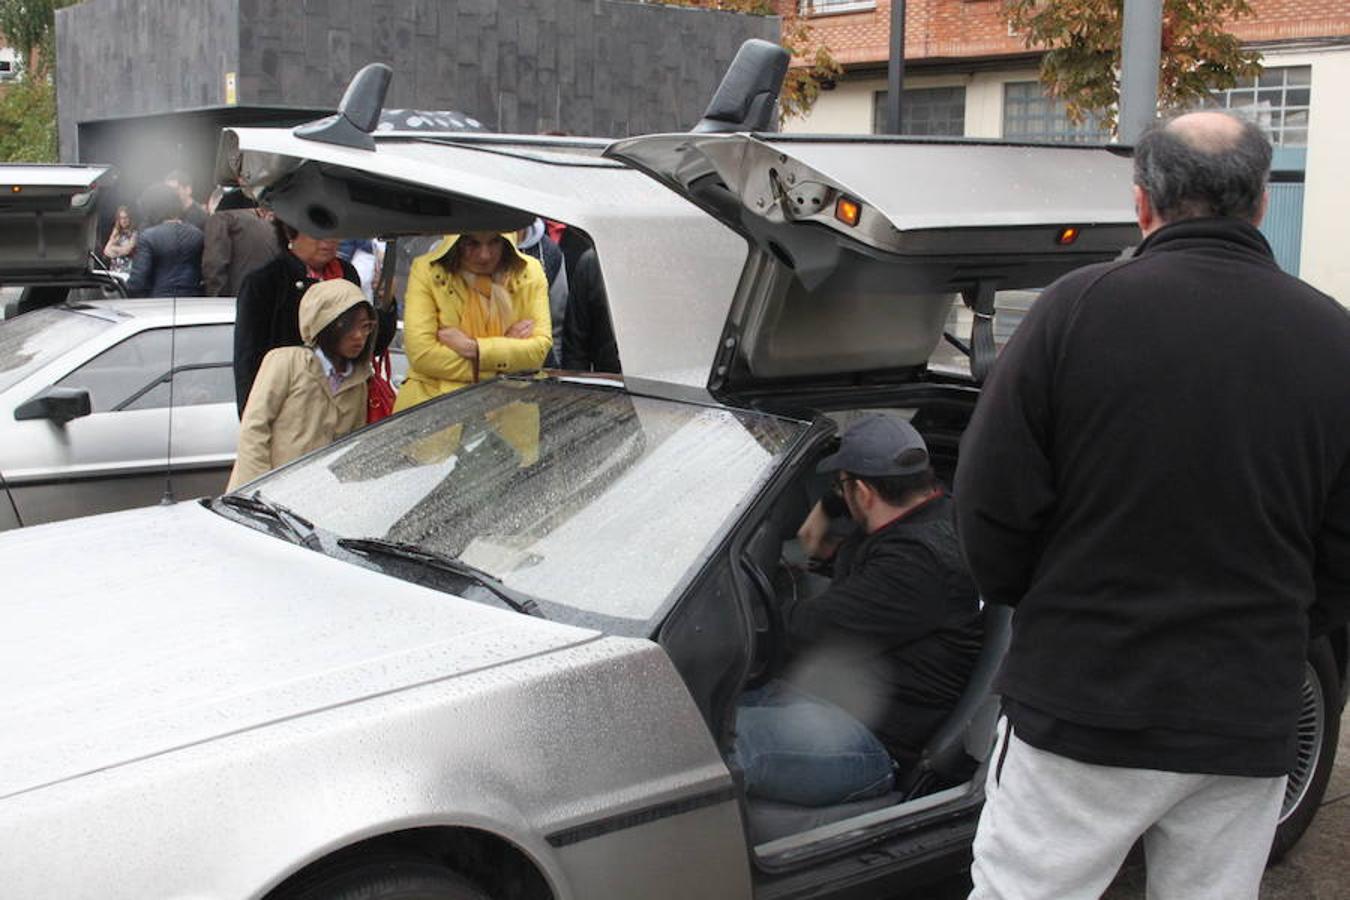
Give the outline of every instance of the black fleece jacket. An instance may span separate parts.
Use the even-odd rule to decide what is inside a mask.
[[[941,496],[867,535],[859,530],[844,541],[836,555],[832,585],[820,595],[796,597],[784,605],[783,618],[794,656],[788,668],[788,678],[799,687],[846,710],[874,731],[902,767],[914,764],[926,740],[951,712],[965,687],[982,643],[976,591],[960,555],[951,500]]]
[[[962,443],[955,493],[964,552],[985,600],[1016,606],[1012,644],[998,683],[1016,729],[1043,748],[1089,762],[1220,774],[1277,775],[1289,766],[1308,638],[1350,617],[1350,317],[1334,300],[1279,270],[1263,237],[1249,224],[1230,218],[1178,222],[1154,232],[1129,260],[1080,269],[1044,291],[996,364]]]

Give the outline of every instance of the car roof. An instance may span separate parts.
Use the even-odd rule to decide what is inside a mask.
[[[176,322],[183,325],[221,323],[233,323],[235,314],[235,298],[215,297],[179,298],[120,298],[104,300],[79,301],[60,305],[60,309],[112,316],[122,320],[138,321],[161,326]]]

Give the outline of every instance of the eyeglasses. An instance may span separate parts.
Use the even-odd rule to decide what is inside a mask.
[[[849,476],[844,476],[833,480],[831,488],[834,494],[841,497],[844,495],[844,484],[860,480],[855,477]]]

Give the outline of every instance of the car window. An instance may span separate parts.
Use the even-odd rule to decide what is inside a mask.
[[[58,386],[84,388],[90,391],[92,409],[95,413],[115,410],[128,401],[138,399],[140,394],[168,375],[172,367],[208,365],[227,366],[232,365],[232,326],[228,325],[179,326],[174,336],[170,328],[151,329],[132,336],[100,354],[57,382]],[[156,405],[167,405],[167,380],[164,401]],[[176,397],[175,405],[187,405]]]
[[[172,402],[175,407],[235,402],[235,386],[232,366],[226,364],[199,368],[179,369],[173,376]],[[120,407],[126,410],[165,408],[170,405],[170,381],[165,377],[151,388]]]
[[[458,557],[539,599],[545,616],[626,635],[642,633],[645,624],[705,561],[719,536],[809,426],[776,417],[629,395],[617,389],[554,382],[506,380],[457,393],[371,428],[254,483],[265,497],[289,507],[337,536],[382,538],[415,544]]]
[[[63,309],[47,308],[35,310],[0,322],[0,390],[4,390],[17,383],[49,362],[113,325],[112,320]]]
[[[1000,351],[1016,330],[1040,291],[1036,290],[1013,290],[996,292],[993,331],[996,351]],[[937,345],[929,359],[929,368],[937,371],[968,376],[970,372],[969,356],[945,339]],[[973,312],[959,299],[950,309],[944,331],[969,347],[973,326]]]

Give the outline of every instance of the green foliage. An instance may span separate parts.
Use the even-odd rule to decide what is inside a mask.
[[[9,46],[18,51],[23,58],[25,67],[36,69],[31,74],[37,77],[44,75],[54,54],[54,14],[57,9],[71,5],[79,0],[0,0],[0,34],[4,35]]]
[[[54,87],[48,79],[31,79],[9,85],[0,90],[0,162],[56,162],[57,156],[56,104]]]
[[[1077,123],[1092,114],[1114,129],[1118,101],[1124,0],[1003,0],[1008,25],[1024,36],[1027,47],[1047,49],[1041,63],[1041,80],[1053,95],[1064,98],[1070,118]],[[1164,0],[1159,93],[1159,108],[1169,112],[1199,106],[1212,90],[1234,87],[1238,79],[1260,72],[1260,53],[1243,50],[1237,38],[1223,30],[1226,25],[1253,13],[1248,0]]]
[[[775,0],[653,0],[666,5],[690,6],[753,15],[780,15],[782,19],[780,44],[797,60],[807,59],[808,64],[791,67],[785,78],[779,100],[780,123],[794,117],[807,114],[818,97],[824,83],[831,82],[844,72],[826,45],[817,42],[810,24],[798,14],[796,3],[784,4]]]

